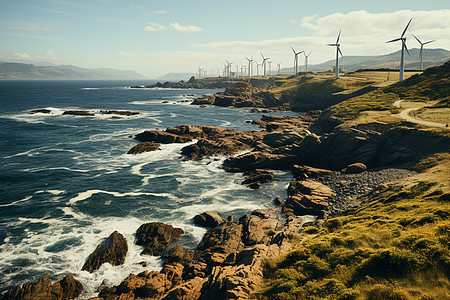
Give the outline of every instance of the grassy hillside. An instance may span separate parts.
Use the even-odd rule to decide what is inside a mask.
[[[426,70],[420,75],[416,74],[405,80],[357,97],[352,98],[329,108],[329,111],[335,116],[344,120],[352,120],[358,117],[361,112],[370,111],[388,111],[395,113],[399,111],[393,105],[395,101],[400,100],[428,102],[433,101],[438,101],[438,104],[430,104],[440,107],[448,107],[450,99],[449,97],[450,85],[450,61],[439,67],[433,67]]]
[[[328,220],[320,230],[314,227],[307,227],[300,236],[304,241],[281,261],[268,263],[265,273],[267,280],[267,288],[254,295],[259,299],[446,299],[450,293],[450,188],[448,178],[450,171],[450,154],[444,153],[429,158],[416,165],[421,173],[389,188],[383,188],[365,199],[369,204],[348,215]]]

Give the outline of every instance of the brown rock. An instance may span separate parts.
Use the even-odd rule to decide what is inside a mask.
[[[82,269],[92,273],[94,271],[100,268],[102,264],[107,262],[114,266],[120,265],[124,263],[128,248],[126,240],[121,234],[116,231],[114,231],[109,237],[100,244],[88,258],[84,265],[83,265]]]
[[[349,165],[340,172],[347,174],[355,174],[363,172],[367,170],[367,168],[365,164],[361,163],[354,163]]]
[[[144,249],[141,254],[147,254],[157,256],[161,255],[164,253],[171,243],[176,242],[184,232],[181,228],[174,228],[173,226],[158,222],[154,222],[141,225],[138,229],[136,233],[136,245],[144,245]]]
[[[207,211],[203,213],[194,217],[193,220],[195,224],[204,227],[215,227],[225,221],[223,219],[217,212],[213,211]]]
[[[127,154],[138,154],[151,151],[159,150],[160,144],[151,142],[144,142],[146,143],[142,143],[135,146],[128,151]]]
[[[294,176],[298,179],[317,178],[317,177],[326,176],[332,176],[333,172],[329,170],[317,168],[312,167],[303,165],[294,165],[292,168],[292,172]]]
[[[4,294],[0,296],[0,300],[15,300],[19,299],[42,300],[59,300],[74,299],[78,297],[83,290],[82,284],[74,279],[72,275],[67,275],[59,282],[52,284],[51,278],[43,278],[33,283],[25,283],[22,287],[18,287],[11,289]]]

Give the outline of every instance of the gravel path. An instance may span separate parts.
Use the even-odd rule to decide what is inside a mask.
[[[411,108],[401,111],[400,116],[401,118],[406,120],[406,121],[426,126],[431,127],[435,127],[446,128],[446,124],[439,123],[426,121],[413,118],[408,114],[412,111],[417,110],[418,110],[426,105],[425,103],[423,106],[415,108]],[[403,100],[399,100],[394,102],[394,106],[395,106],[399,108],[402,106],[400,105]]]
[[[331,215],[337,215],[343,210],[353,207],[359,207],[360,203],[356,199],[358,197],[367,193],[379,185],[414,175],[416,173],[407,169],[393,168],[385,168],[381,169],[373,169],[357,174],[345,174],[335,171],[333,176],[317,178],[317,180],[331,188],[336,193],[336,197],[331,202],[330,211]]]

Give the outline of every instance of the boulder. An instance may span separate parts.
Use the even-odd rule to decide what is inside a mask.
[[[271,147],[276,148],[283,146],[295,144],[300,144],[303,140],[305,136],[304,134],[303,136],[298,133],[294,131],[289,130],[285,130],[282,132],[275,132],[265,135],[263,139],[263,142]]]
[[[34,109],[36,110],[31,110],[30,113],[33,114],[37,113],[50,114],[51,112],[51,110],[47,109]]]
[[[136,233],[136,244],[144,246],[143,254],[158,256],[163,254],[172,243],[178,241],[181,236],[184,232],[181,228],[174,228],[173,226],[158,222],[154,222],[141,225],[138,229]]]
[[[213,211],[206,211],[201,214],[197,215],[193,218],[194,223],[197,225],[204,227],[215,227],[220,224],[224,221],[220,215],[217,212]]]
[[[354,163],[347,166],[347,167],[341,170],[342,173],[349,174],[356,174],[361,173],[367,170],[367,168],[365,164],[361,163]]]
[[[135,146],[128,151],[127,154],[138,154],[152,151],[159,150],[160,144],[151,142],[144,142],[146,143],[141,143]]]
[[[53,284],[51,278],[43,278],[33,283],[26,283],[21,286],[9,290],[0,297],[1,300],[31,299],[36,300],[65,300],[77,298],[83,290],[82,284],[78,281],[74,279],[72,275],[67,275],[60,281]]]
[[[319,219],[325,217],[327,209],[328,211],[329,202],[335,196],[333,192],[330,188],[319,182],[310,180],[299,181],[295,180],[290,183],[288,190],[288,197],[282,209],[285,214],[290,215],[317,215]]]
[[[136,135],[135,139],[142,142],[151,142],[164,144],[177,143],[186,143],[191,141],[193,139],[190,137],[182,136],[170,133],[163,131],[153,130],[151,131],[145,131]]]
[[[332,176],[333,172],[329,170],[325,169],[316,168],[308,166],[302,165],[294,165],[292,168],[292,172],[295,178],[299,179],[303,179],[314,178],[325,176]]]
[[[82,270],[85,270],[91,273],[96,270],[99,269],[102,264],[107,262],[114,266],[120,265],[124,263],[128,248],[126,240],[118,231],[114,231],[109,237],[100,244],[88,258],[84,265],[83,264]]]
[[[255,189],[259,188],[261,184],[270,181],[274,179],[273,171],[269,170],[258,169],[244,172],[244,176],[247,178],[242,182],[242,184],[254,189]]]
[[[110,114],[126,116],[131,116],[140,114],[139,112],[127,111],[109,110],[102,110],[101,109],[100,114],[104,114],[108,115]]]

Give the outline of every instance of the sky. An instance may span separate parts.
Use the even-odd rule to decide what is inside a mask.
[[[344,56],[357,55],[381,55],[400,50],[400,43],[385,44],[386,41],[399,37],[409,20],[413,19],[406,35],[408,48],[417,48],[419,44],[411,34],[415,35],[422,41],[437,40],[425,47],[450,49],[450,5],[448,0],[394,0],[344,0],[340,1],[242,0],[215,1],[211,0],[85,0],[0,0],[0,61],[64,65],[70,64],[86,68],[112,68],[133,70],[149,78],[156,78],[170,72],[197,72],[199,67],[217,72],[227,60],[235,65],[248,65],[246,57],[261,61],[261,52],[275,62],[281,63],[281,67],[293,67],[293,55],[290,45],[297,51],[313,52],[308,60],[310,64],[322,63],[335,57],[335,49],[325,44],[335,43],[338,33],[342,30],[340,41]]]

